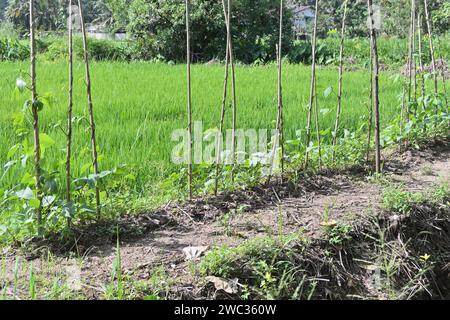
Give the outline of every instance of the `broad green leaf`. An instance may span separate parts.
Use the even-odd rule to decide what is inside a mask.
[[[89,171],[90,167],[91,169],[92,164],[91,163],[87,163],[81,167],[81,172],[82,174],[88,171]]]
[[[38,100],[36,100],[35,102],[34,100],[33,106],[38,112],[43,110],[44,106],[44,103],[42,101]]]
[[[40,201],[38,199],[34,198],[29,200],[29,205],[34,208],[36,208],[36,209],[40,207]]]
[[[31,174],[27,172],[28,173],[25,173],[21,180],[21,182],[23,185],[27,185],[29,186],[34,184],[35,180],[35,179]]]
[[[47,148],[52,146],[56,143],[55,142],[51,137],[44,133],[39,134],[41,146],[43,148]]]

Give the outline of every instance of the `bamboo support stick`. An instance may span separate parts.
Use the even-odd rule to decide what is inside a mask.
[[[88,103],[88,108],[91,133],[92,162],[94,170],[94,174],[97,176],[99,173],[96,131],[95,121],[93,109],[93,105],[91,87],[91,82],[89,62],[88,46],[86,32],[84,23],[82,2],[79,0],[78,1],[81,29],[83,41],[84,59],[85,65],[86,87]],[[96,185],[95,189],[96,207],[97,216],[100,217],[101,210],[100,193],[98,186]]]
[[[315,77],[314,82],[314,96],[315,94],[314,104],[315,122],[317,139],[318,145],[318,165],[319,169],[322,169],[322,160],[321,139],[320,129],[319,118],[318,100],[317,85],[317,73],[313,76]]]
[[[317,29],[317,24],[319,9],[319,1],[317,0],[315,2],[315,11],[314,26],[312,42],[312,57],[311,76],[311,80],[310,95],[307,128],[306,134],[307,138],[306,143],[305,161],[304,170],[308,169],[309,159],[309,147],[311,140],[312,115],[313,110],[315,85],[316,63],[316,51]]]
[[[425,105],[426,87],[424,73],[423,53],[422,34],[422,29],[421,25],[422,17],[422,12],[419,12],[417,21],[418,41],[418,48],[419,52],[418,53],[420,73],[421,85],[421,93],[422,105],[422,109],[425,110]]]
[[[380,120],[379,107],[380,103],[379,98],[379,62],[377,40],[377,35],[374,24],[373,0],[367,0],[369,13],[370,29],[372,44],[373,55],[374,63],[374,104],[375,126],[375,167],[376,173],[381,173],[381,157],[380,134]]]
[[[217,141],[216,152],[216,170],[215,185],[214,194],[217,195],[218,193],[218,183],[220,171],[221,160],[222,154],[222,150],[224,123],[226,107],[227,90],[228,86],[229,68],[229,41],[230,37],[229,20],[230,19],[229,12],[227,9],[225,0],[222,0],[223,9],[224,13],[224,18],[226,27],[227,35],[226,43],[225,66],[225,70],[223,90],[220,119],[219,129]]]
[[[69,11],[68,30],[69,68],[69,83],[68,102],[67,125],[67,137],[66,160],[66,195],[67,201],[71,202],[71,160],[72,138],[72,124],[73,102],[73,23],[72,0],[69,0]]]
[[[228,22],[229,36],[228,40],[230,64],[231,64],[232,89],[232,96],[233,100],[232,107],[232,148],[231,152],[232,156],[232,165],[231,178],[233,184],[234,182],[234,174],[236,162],[236,140],[237,118],[237,108],[236,85],[236,80],[235,69],[233,48],[232,31],[231,15],[232,9],[232,1],[228,0]]]
[[[435,53],[433,39],[433,33],[432,28],[431,19],[428,8],[428,1],[424,0],[424,4],[425,16],[428,32],[429,37],[430,53],[432,64],[434,83],[434,92],[437,96],[438,92],[438,80],[436,62],[435,57]],[[437,113],[437,108],[436,111]]]
[[[185,0],[186,27],[186,50],[187,72],[187,100],[188,128],[188,160],[188,187],[189,199],[193,199],[192,180],[193,180],[192,173],[192,98],[191,75],[191,64],[190,41],[190,24],[189,17],[190,19],[189,4],[189,0]]]
[[[281,148],[281,180],[283,180],[284,166],[284,162],[283,121],[283,111],[282,88],[282,45],[283,23],[283,0],[280,0],[280,11],[279,18],[280,16],[279,29],[279,41],[276,47],[277,69],[277,96],[278,102],[277,109],[276,132],[275,138],[273,142],[270,165],[267,183],[268,184],[270,183],[273,171],[274,161],[277,152],[278,146],[278,140]]]
[[[416,0],[412,0],[412,22],[411,20],[412,26],[412,53],[413,77],[414,101],[418,100],[417,99],[417,71],[416,50]]]
[[[341,32],[340,52],[339,59],[340,64],[339,67],[339,81],[338,98],[337,96],[338,101],[336,114],[335,129],[333,135],[333,149],[332,162],[334,165],[336,158],[336,150],[338,133],[340,124],[340,120],[342,104],[343,79],[343,64],[344,46],[345,34],[346,18],[347,12],[348,0],[345,0],[344,3]]]
[[[369,70],[370,76],[370,85],[369,104],[370,102],[369,108],[368,135],[368,139],[366,155],[366,161],[369,162],[370,160],[370,150],[372,137],[373,123],[374,96],[373,93],[374,86],[373,79],[374,81],[373,67],[374,63],[373,60],[372,39],[370,42],[370,72]]]
[[[31,92],[33,124],[34,140],[35,175],[36,196],[39,201],[39,206],[36,210],[36,216],[38,228],[38,234],[42,235],[43,228],[42,223],[42,199],[43,195],[42,193],[41,176],[42,172],[41,165],[41,150],[40,139],[38,107],[38,97],[36,83],[36,59],[35,36],[34,4],[34,0],[30,0],[29,5],[30,38],[30,54],[31,64],[30,68],[31,82]]]
[[[284,170],[285,170],[284,147],[284,123],[283,106],[282,83],[282,49],[283,27],[283,0],[280,0],[279,38],[278,49],[277,47],[278,65],[278,114],[279,122],[278,127],[280,143],[281,153],[281,180],[283,180]]]

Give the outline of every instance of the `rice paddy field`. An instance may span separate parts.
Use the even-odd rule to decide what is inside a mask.
[[[153,191],[152,187],[176,168],[170,161],[171,150],[177,143],[171,141],[172,130],[185,128],[187,124],[186,107],[186,66],[138,62],[132,63],[94,62],[91,67],[93,100],[101,160],[101,170],[110,169],[120,164],[126,164],[138,181],[132,187],[143,196]],[[237,88],[238,128],[270,129],[274,127],[277,105],[276,86],[277,80],[276,65],[260,66],[238,66],[236,70],[237,78]],[[48,167],[48,158],[64,159],[65,136],[58,124],[65,128],[68,90],[68,65],[63,62],[52,63],[42,62],[37,65],[38,93],[51,96],[51,105],[41,112],[42,131],[49,134],[56,142],[55,146],[47,151],[44,158],[44,166]],[[29,93],[18,94],[15,90],[15,83],[18,76],[28,80],[28,62],[0,62],[0,161],[3,165],[7,161],[6,154],[16,140],[12,119],[29,97]],[[194,65],[192,69],[193,93],[193,117],[195,121],[203,121],[203,130],[218,127],[222,95],[224,70],[222,64],[212,65]],[[288,139],[294,137],[296,130],[306,127],[310,82],[310,67],[301,65],[285,65],[283,73],[283,91],[286,133]],[[362,124],[362,118],[368,114],[369,74],[367,70],[346,72],[344,79],[342,128],[354,129]],[[319,108],[332,110],[326,114],[321,114],[321,128],[333,127],[337,100],[335,93],[325,97],[322,93],[330,86],[337,87],[338,71],[334,68],[323,68],[318,71]],[[398,114],[401,81],[394,81],[393,73],[385,72],[381,76],[381,124]],[[90,155],[88,149],[90,145],[88,123],[82,120],[74,128],[74,147],[73,156],[74,176],[78,176],[83,165],[89,163]],[[84,65],[78,61],[75,66],[74,117],[87,117],[87,105],[84,80]],[[0,184],[10,186],[16,182],[17,176],[11,170]],[[231,109],[229,100],[225,127],[231,128]],[[54,170],[62,170],[64,163],[52,164]]]

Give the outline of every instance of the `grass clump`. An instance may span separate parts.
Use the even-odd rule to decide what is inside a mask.
[[[421,193],[417,193],[409,192],[399,187],[388,187],[383,190],[382,197],[382,205],[385,210],[401,214],[409,214],[413,209],[415,204],[420,203],[424,201],[423,194]]]
[[[294,299],[311,296],[314,286],[306,280],[306,276],[294,261],[295,252],[299,252],[298,247],[307,246],[300,233],[289,235],[284,235],[276,237],[266,236],[246,241],[235,247],[224,246],[210,251],[202,260],[196,270],[203,276],[215,276],[230,279],[239,279],[241,298],[272,299]]]
[[[421,192],[409,192],[399,187],[388,187],[383,190],[382,197],[382,205],[385,210],[401,214],[410,214],[416,206],[427,203],[434,205],[447,205],[450,198],[450,191],[448,183],[444,182],[442,183],[431,187]]]
[[[249,267],[261,260],[271,260],[283,257],[288,258],[294,245],[298,243],[301,239],[299,234],[277,237],[265,236],[245,241],[236,247],[222,246],[208,252],[199,265],[198,270],[201,275],[212,275],[227,278],[242,272],[245,266]]]
[[[339,247],[344,245],[346,243],[352,239],[351,233],[353,232],[353,228],[351,225],[343,223],[338,223],[336,226],[328,228],[325,229],[325,234],[326,232],[327,239],[330,245]]]
[[[445,182],[444,182],[430,190],[430,198],[432,202],[439,204],[447,205],[448,207],[450,200],[450,191],[449,184]]]

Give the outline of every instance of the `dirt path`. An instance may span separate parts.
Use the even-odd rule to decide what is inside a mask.
[[[138,217],[135,225],[143,226],[142,235],[125,240],[121,244],[121,255],[123,270],[137,279],[149,279],[155,267],[162,265],[172,278],[177,280],[179,291],[190,290],[192,279],[182,248],[194,246],[204,246],[211,247],[225,245],[234,246],[245,240],[272,232],[276,234],[281,223],[285,234],[301,230],[310,237],[317,238],[321,236],[321,223],[326,211],[331,219],[351,223],[368,214],[369,210],[380,210],[380,198],[383,187],[367,178],[361,170],[351,170],[344,173],[323,172],[310,178],[306,177],[294,185],[274,186],[212,199],[200,200],[181,206],[170,204],[155,213]],[[438,183],[450,183],[450,140],[422,151],[413,150],[385,157],[386,179],[402,185],[409,191],[420,191]],[[80,238],[76,249],[83,254],[81,265],[81,277],[85,292],[89,298],[100,297],[104,289],[104,284],[110,281],[111,270],[116,254],[116,246],[113,239],[99,240],[91,244]],[[56,264],[60,266],[72,265],[73,259],[59,257]],[[13,265],[14,257],[10,255],[8,264]]]

